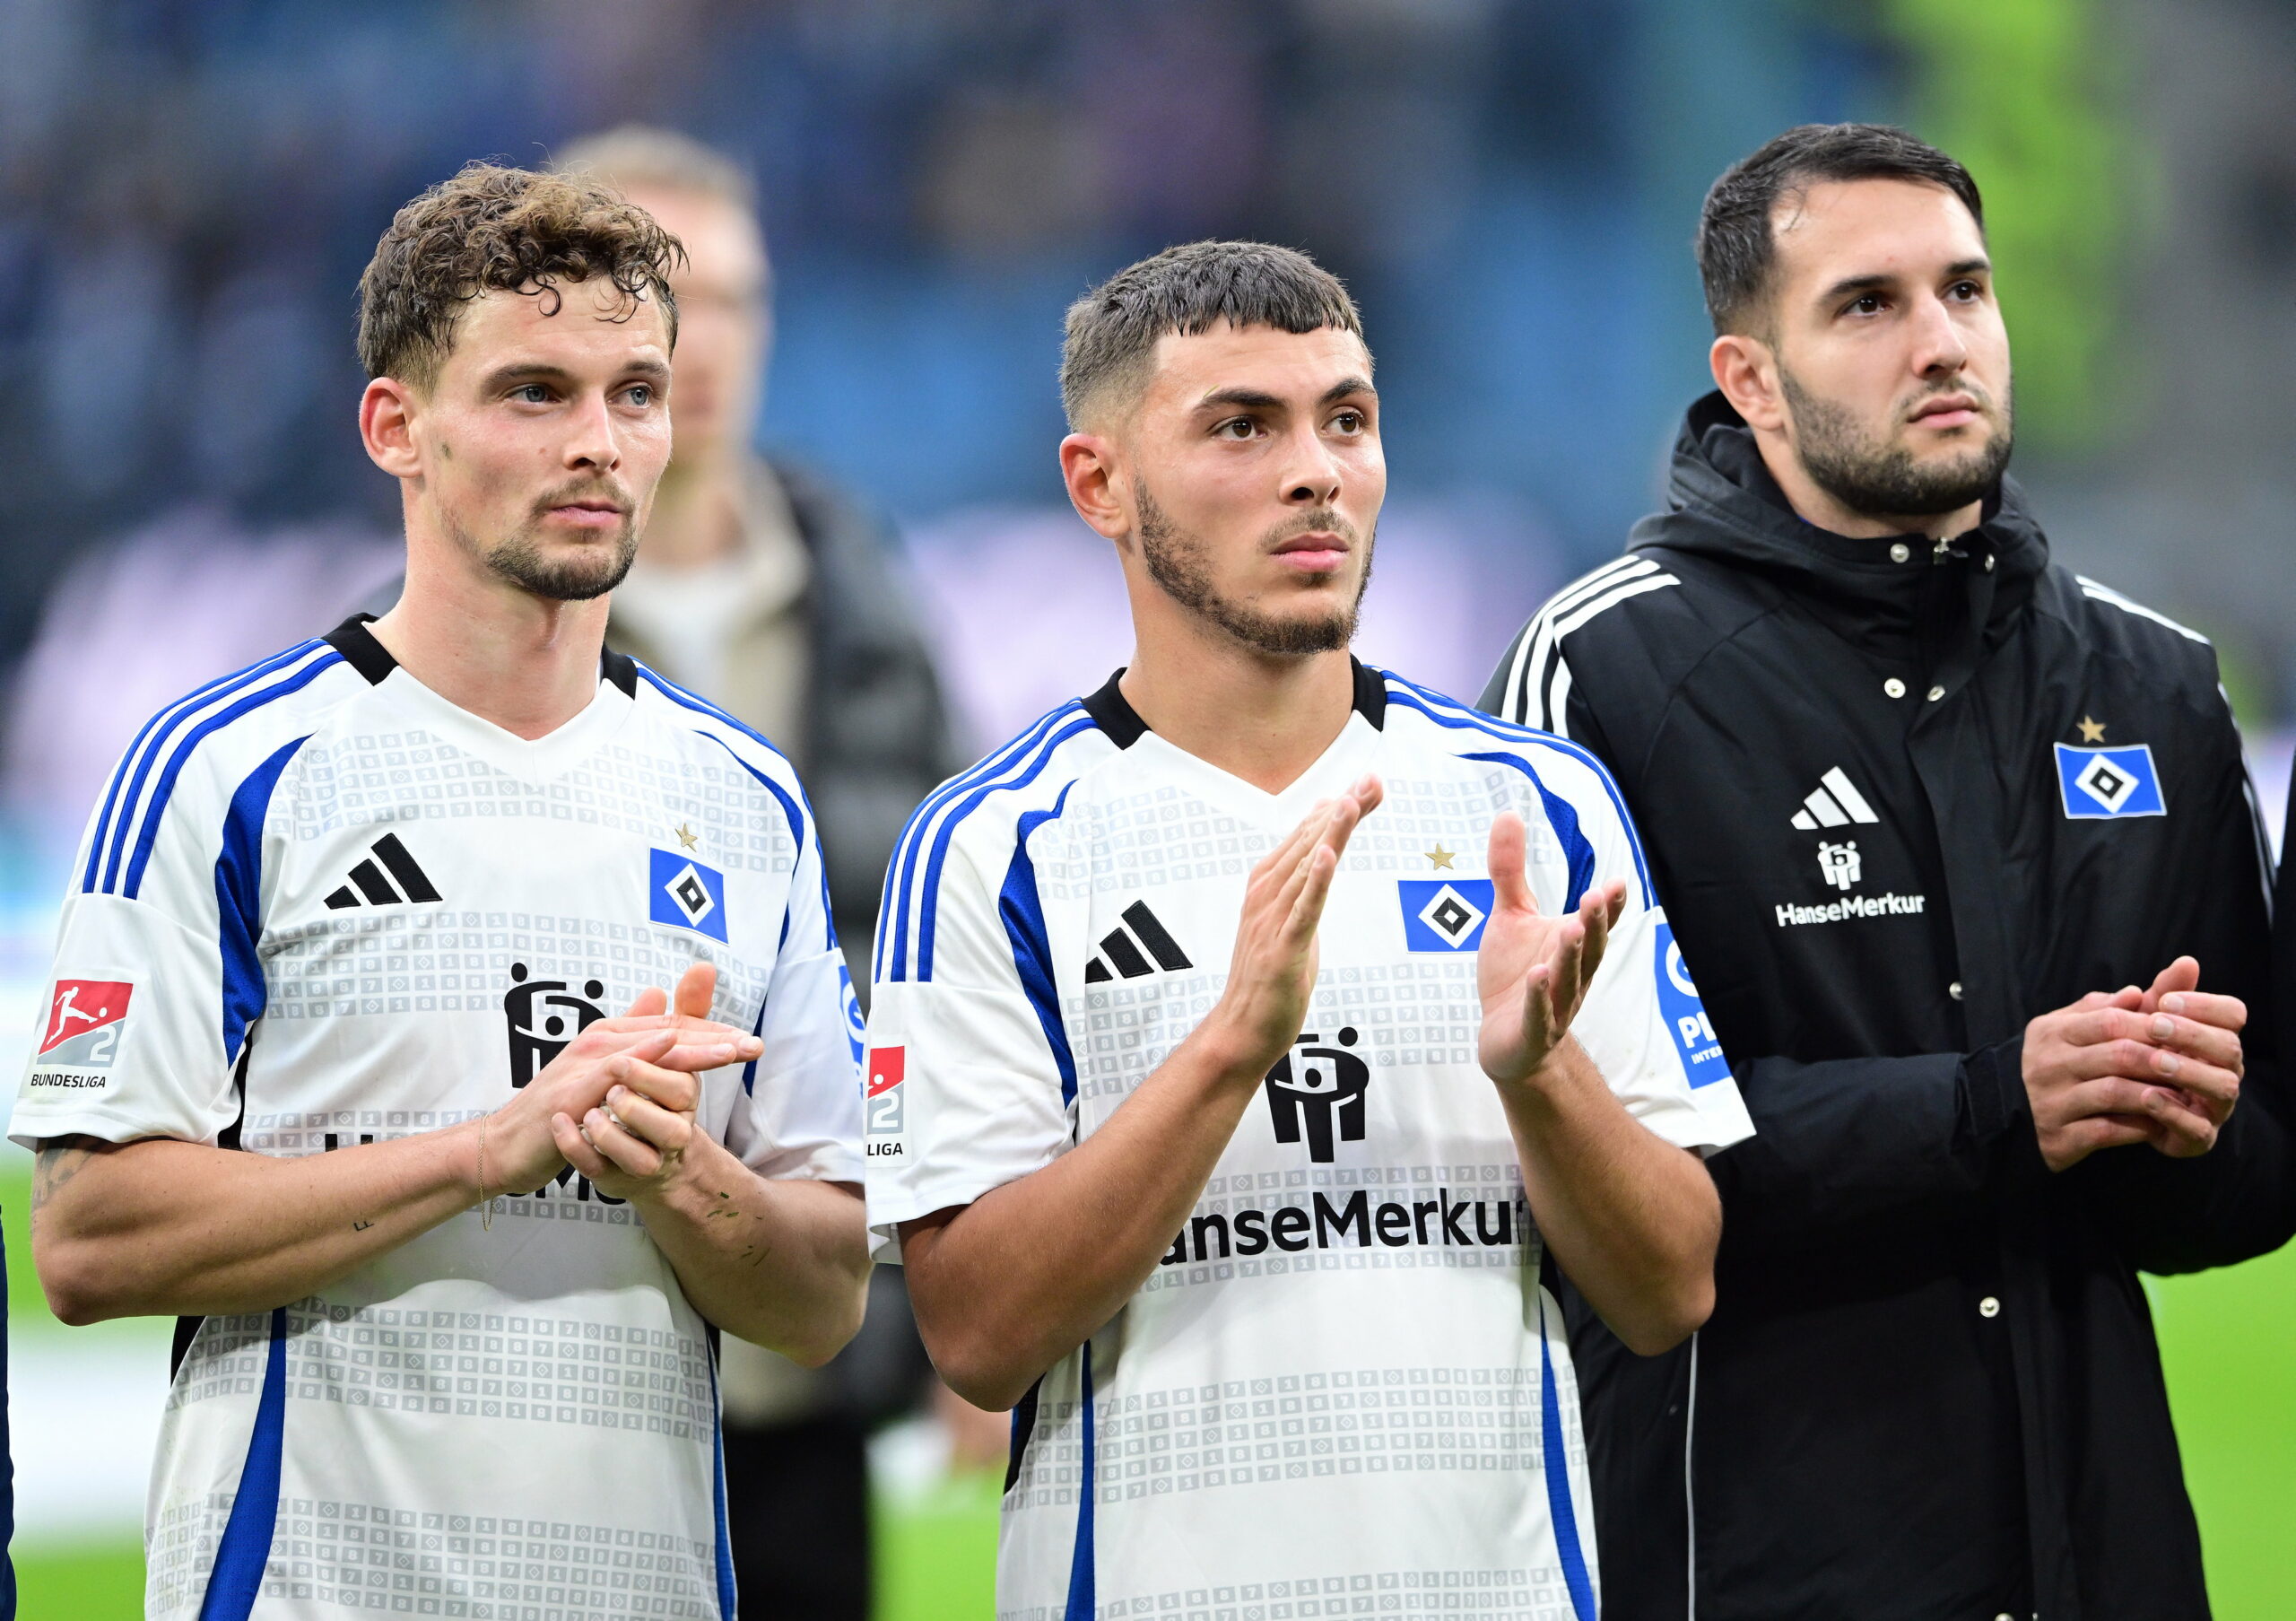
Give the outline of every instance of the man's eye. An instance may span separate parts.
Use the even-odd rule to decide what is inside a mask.
[[[512,391],[512,397],[519,402],[537,405],[548,403],[548,392],[544,386],[537,384],[530,384],[519,387]]]
[[[1849,312],[1860,314],[1877,314],[1883,307],[1883,301],[1879,294],[1869,293],[1857,297],[1847,307]]]
[[[1951,295],[1967,301],[1975,301],[1982,296],[1982,289],[1973,282],[1965,281],[1956,283],[1951,290]]]
[[[1250,418],[1237,418],[1229,420],[1220,424],[1214,433],[1238,440],[1248,440],[1255,435],[1257,425]]]
[[[654,391],[650,385],[633,385],[627,392],[627,398],[633,406],[642,409],[650,405],[654,399]]]
[[[1361,431],[1365,426],[1364,418],[1361,413],[1351,410],[1338,413],[1333,420],[1334,429],[1344,433],[1354,433]]]

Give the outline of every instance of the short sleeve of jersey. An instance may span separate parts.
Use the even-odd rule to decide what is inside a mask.
[[[1584,781],[1585,790],[1571,793],[1579,834],[1592,850],[1594,884],[1619,880],[1626,885],[1625,905],[1573,1026],[1571,1032],[1632,1116],[1663,1139],[1706,1155],[1752,1136],[1754,1129],[1661,906],[1657,905],[1639,843],[1618,791],[1600,766],[1574,748],[1554,774]]]
[[[36,1018],[31,1054],[8,1127],[10,1138],[27,1147],[44,1139],[81,1134],[116,1143],[157,1136],[213,1145],[239,1115],[233,1069],[250,1017],[260,1010],[262,972],[254,957],[253,895],[226,897],[234,873],[223,852],[228,809],[187,779],[168,808],[168,824],[128,883],[126,852],[115,859],[109,819],[100,806],[73,867],[75,880],[92,871],[92,883],[75,882],[62,911],[54,974]]]
[[[881,952],[873,985],[864,1111],[868,1158],[868,1216],[879,1259],[899,1260],[898,1224],[971,1201],[1051,1163],[1071,1141],[1074,1069],[1053,998],[1032,886],[1006,894],[1009,875],[999,862],[992,883],[980,850],[989,841],[970,838],[954,844],[924,904],[930,906],[930,960],[915,952]]]
[[[860,1155],[859,1075],[862,1032],[860,1014],[828,909],[821,845],[811,816],[800,810],[799,860],[792,875],[784,931],[757,1029],[765,1050],[744,1072],[744,1097],[728,1121],[726,1146],[751,1169],[767,1179],[822,1180],[859,1184],[864,1179]]]

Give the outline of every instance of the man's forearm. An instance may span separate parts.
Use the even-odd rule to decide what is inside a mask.
[[[946,1221],[904,1224],[904,1258],[919,1327],[945,1380],[970,1400],[996,1411],[1011,1407],[1042,1373],[1114,1316],[1151,1275],[1192,1210],[1259,1085],[1261,1066],[1227,1052],[1201,1028],[1152,1072],[1100,1128],[1050,1165],[986,1195]]]
[[[1500,1090],[1519,1155],[1531,1211],[1558,1263],[1615,1333],[1638,1354],[1653,1355],[1678,1342],[1700,1325],[1713,1306],[1713,1259],[1720,1229],[1720,1204],[1708,1173],[1695,1156],[1664,1141],[1630,1116],[1574,1041],[1559,1047],[1545,1075]]]
[[[222,1149],[163,1137],[117,1145],[83,1137],[44,1142],[36,1170],[32,1224],[34,1259],[53,1311],[75,1325],[123,1316],[221,1314],[267,1311],[302,1298],[471,1207],[478,1198],[477,1127],[475,1122],[416,1136],[290,1158]]]
[[[716,1140],[698,1135],[686,1151],[683,1174],[661,1193],[637,1201],[642,1217],[696,1310],[719,1329],[813,1366],[827,1362],[860,1327],[869,1268],[865,1211],[857,1190],[839,1184],[797,1180],[770,1181],[759,1176]]]

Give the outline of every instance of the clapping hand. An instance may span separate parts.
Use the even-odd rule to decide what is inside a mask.
[[[561,1112],[551,1120],[553,1137],[565,1160],[607,1196],[629,1199],[659,1189],[675,1174],[695,1129],[700,1091],[698,1078],[691,1074],[653,1076],[639,1073],[613,1086],[578,1119]],[[718,1030],[708,1018],[714,995],[716,968],[700,962],[688,968],[677,985],[671,1018],[681,1030]],[[670,1000],[658,988],[649,988],[634,1002],[631,1016],[660,1015]],[[755,1057],[762,1046],[752,1037],[744,1037],[746,1057]]]
[[[1478,1057],[1486,1074],[1501,1086],[1518,1085],[1533,1076],[1561,1045],[1604,956],[1610,929],[1623,911],[1624,885],[1615,882],[1590,888],[1574,914],[1551,918],[1539,913],[1526,877],[1526,828],[1520,815],[1508,810],[1494,821],[1488,843],[1488,867],[1494,889],[1493,911],[1485,924],[1478,955],[1478,984],[1483,1012]]]
[[[1299,1037],[1318,972],[1317,933],[1333,876],[1354,829],[1380,804],[1384,789],[1378,778],[1367,776],[1336,798],[1317,804],[1292,833],[1254,867],[1249,876],[1225,990],[1204,1028],[1237,1053],[1235,1061],[1256,1079]]]

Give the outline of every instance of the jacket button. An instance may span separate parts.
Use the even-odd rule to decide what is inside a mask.
[[[1950,983],[1948,988],[1949,995],[1953,1000],[1960,1001],[1963,997],[1963,987],[1961,981],[1956,980]]]
[[[1936,702],[1942,699],[1945,693],[1945,689],[1941,685],[1933,685],[1926,696],[1929,702]]]
[[[1906,562],[1910,555],[1910,549],[1905,543],[1900,542],[1892,545],[1890,549],[1890,556],[1893,562],[1900,563]]]
[[[1907,689],[1905,684],[1899,678],[1892,677],[1884,680],[1883,688],[1886,695],[1893,699],[1901,698],[1905,695]]]
[[[1996,559],[1994,555],[1988,553],[1984,556],[1983,566],[1987,571],[1991,571],[1995,569]]]
[[[1981,1316],[1987,1319],[1996,1318],[2001,1311],[2000,1303],[1996,1297],[1989,1295],[1982,1298],[1979,1304],[1979,1310]]]

